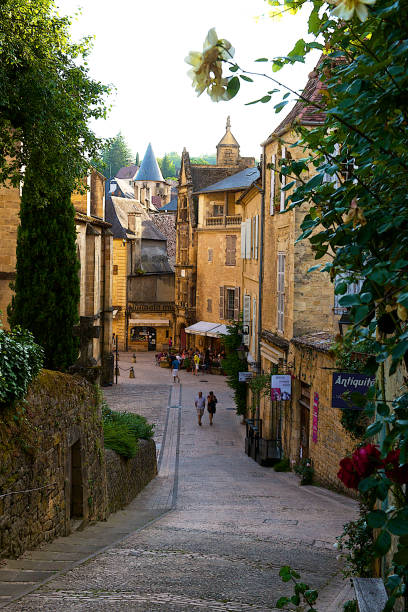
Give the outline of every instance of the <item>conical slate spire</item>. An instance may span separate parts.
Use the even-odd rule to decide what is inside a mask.
[[[151,143],[149,143],[147,149],[140,167],[135,177],[134,181],[149,181],[164,182],[164,180],[160,169],[154,154]]]

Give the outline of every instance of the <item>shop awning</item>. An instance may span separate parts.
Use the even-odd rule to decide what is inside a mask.
[[[228,330],[226,325],[222,324],[218,325],[205,334],[210,337],[214,337],[216,338],[222,336],[220,335],[228,334]]]
[[[158,326],[169,326],[170,323],[168,319],[129,319],[129,325],[134,326],[147,326],[151,327]]]
[[[219,327],[219,324],[212,322],[200,321],[186,328],[185,327],[185,332],[189,334],[200,335],[204,336],[208,335],[208,332],[213,329]]]

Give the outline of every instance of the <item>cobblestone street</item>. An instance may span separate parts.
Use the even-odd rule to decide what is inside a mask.
[[[59,539],[37,551],[25,554],[22,561],[13,562],[5,572],[29,567],[34,574],[47,560],[49,573],[41,578],[46,582],[14,603],[3,602],[13,611],[170,611],[214,610],[258,612],[272,610],[277,599],[291,589],[280,581],[278,574],[281,565],[288,564],[300,571],[302,579],[320,590],[318,610],[324,612],[342,610],[341,601],[348,599],[348,586],[339,577],[339,565],[333,545],[345,522],[353,517],[358,505],[347,498],[318,487],[299,487],[298,477],[291,473],[283,474],[261,467],[244,454],[244,429],[235,413],[231,394],[222,376],[194,375],[181,371],[181,385],[173,384],[170,371],[154,365],[152,353],[137,355],[137,364],[130,364],[131,354],[121,355],[119,384],[105,390],[105,396],[110,408],[138,412],[156,424],[159,474],[127,509],[112,516],[108,521]],[[214,427],[209,427],[208,414],[204,415],[202,427],[198,427],[193,401],[199,389],[206,396],[212,389],[218,398]],[[78,553],[71,566],[62,564],[76,549]],[[134,365],[136,379],[128,379],[128,367]],[[52,576],[52,567],[62,571]]]

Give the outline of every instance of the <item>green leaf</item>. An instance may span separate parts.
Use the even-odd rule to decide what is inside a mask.
[[[229,70],[232,72],[236,72],[239,68],[240,67],[236,64],[234,65],[229,67]]]
[[[391,546],[391,537],[387,530],[382,530],[375,542],[374,548],[378,556],[384,556],[389,550]]]
[[[315,188],[316,187],[321,185],[323,180],[323,174],[316,174],[308,181],[304,187],[305,189],[310,190]]]
[[[287,100],[279,103],[274,106],[275,112],[278,113],[288,104],[288,102]]]
[[[275,605],[279,609],[283,609],[286,604],[290,603],[290,601],[289,597],[282,597],[280,598],[279,598]]]
[[[254,61],[258,62],[267,62],[269,61],[268,58],[259,58]]]
[[[383,425],[382,421],[376,421],[376,422],[372,424],[367,427],[365,436],[366,438],[371,437],[375,435],[379,432],[380,432],[383,427]]]
[[[369,476],[361,481],[358,486],[359,491],[363,493],[364,493],[378,486],[378,481],[375,477]]]
[[[404,565],[408,564],[408,547],[401,547],[395,555],[394,553],[393,560],[394,564],[399,565]]]
[[[238,92],[240,88],[240,81],[238,77],[234,76],[228,81],[227,90],[227,91],[231,98],[235,97]]]
[[[381,510],[374,510],[367,515],[367,524],[372,528],[380,528],[384,526],[387,521],[387,516],[385,512]]]
[[[408,522],[406,518],[400,518],[396,517],[388,521],[387,529],[393,534],[399,536],[404,535],[408,535]]]
[[[339,300],[339,304],[342,306],[355,306],[360,304],[360,296],[357,294],[353,294],[349,295],[346,295],[342,296]]]
[[[245,75],[242,75],[241,73],[240,78],[243,80],[249,82],[253,82],[253,79]]]
[[[404,341],[397,344],[392,351],[392,355],[393,359],[398,359],[405,355],[405,354],[408,350],[408,341]]]

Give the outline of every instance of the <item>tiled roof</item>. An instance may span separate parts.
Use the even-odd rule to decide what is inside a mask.
[[[166,237],[167,241],[167,253],[171,262],[174,266],[175,261],[176,249],[176,225],[175,227],[176,216],[174,213],[164,214],[156,213],[151,215],[151,219],[161,233]]]
[[[268,138],[266,142],[290,128],[293,123],[298,123],[302,125],[322,125],[325,120],[325,112],[312,105],[306,103],[305,99],[318,104],[324,105],[322,93],[324,86],[319,79],[319,74],[316,67],[309,75],[308,81],[302,93],[303,99],[298,101],[292,109],[275,129]],[[321,60],[319,60],[318,66]]]
[[[116,177],[115,181],[116,179],[117,188],[115,192],[118,197],[123,197],[131,199],[134,199],[135,195],[133,185],[134,184],[130,185],[129,182],[130,179],[120,179]]]
[[[319,351],[324,352],[328,352],[333,346],[335,339],[334,335],[328,332],[322,332],[318,332],[310,333],[300,337],[296,337],[292,338],[291,342],[298,346],[303,346],[313,348]]]
[[[170,202],[169,202],[157,210],[160,212],[168,212],[177,211],[177,195],[176,197],[170,200]]]
[[[151,240],[166,240],[166,236],[162,234],[153,222],[151,217],[139,202],[133,199],[112,196],[107,198],[106,203],[106,218],[112,225],[112,233],[115,238],[130,238],[134,237],[134,233],[128,229],[128,213],[140,213],[142,220],[142,239]]]
[[[151,199],[152,204],[158,209],[161,207],[162,200],[160,196],[154,195]]]
[[[191,164],[190,169],[194,192],[199,192],[204,188],[221,180],[227,177],[236,171],[236,167],[220,167],[208,165],[202,165],[202,166]]]
[[[256,181],[260,175],[259,170],[256,166],[251,168],[247,168],[241,171],[231,175],[224,179],[201,189],[198,193],[207,193],[231,190],[245,189]]]
[[[149,143],[147,149],[140,167],[135,177],[135,181],[151,181],[164,182],[164,180],[160,169],[154,154],[151,143]]]
[[[131,165],[127,167],[122,167],[116,174],[115,178],[124,179],[133,179],[139,169],[139,166],[135,165]]]

